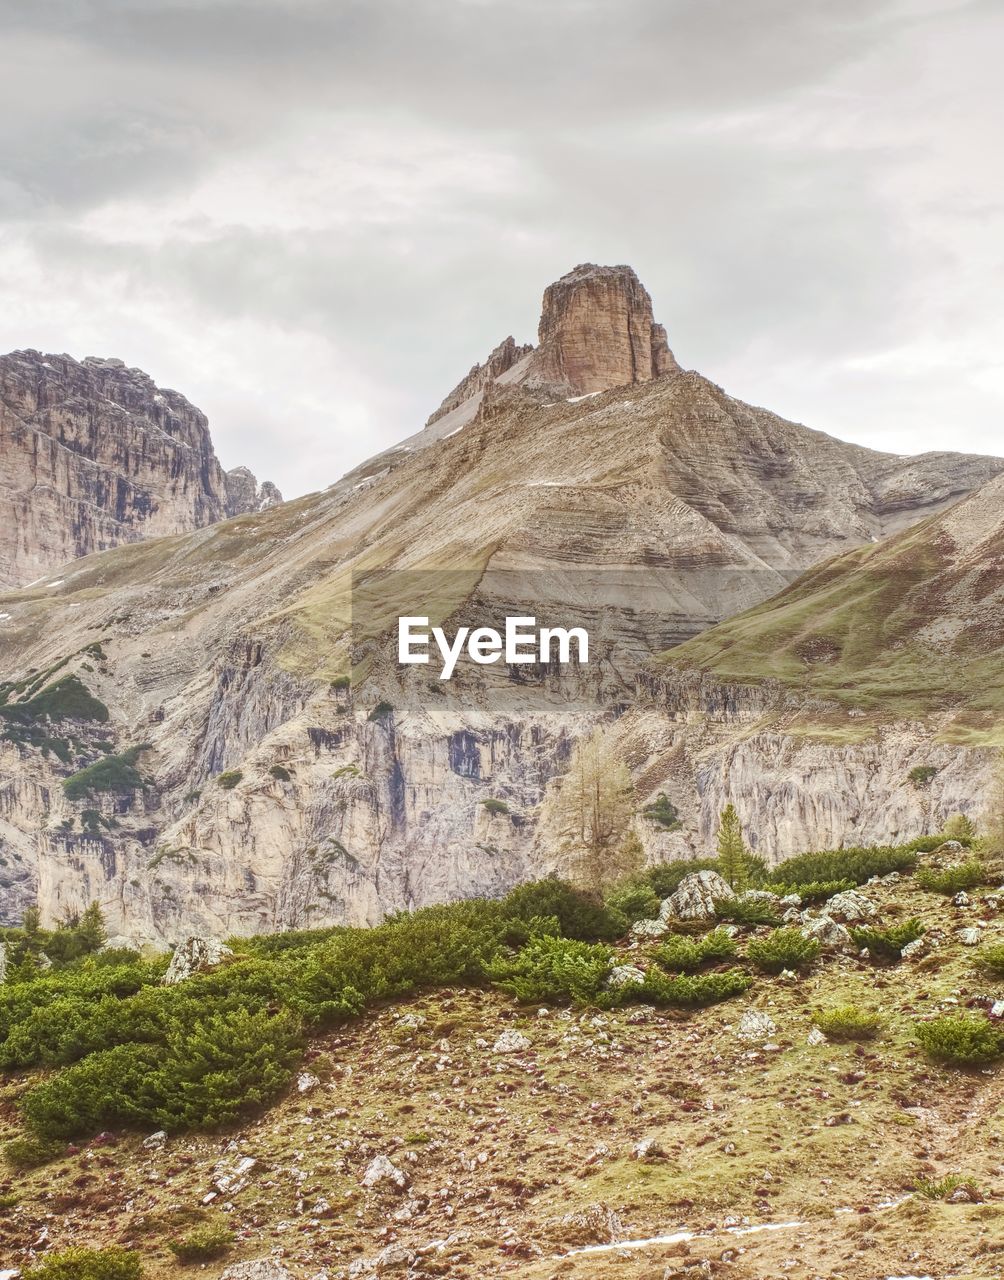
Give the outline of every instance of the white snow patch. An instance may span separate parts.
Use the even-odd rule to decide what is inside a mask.
[[[0,621],[4,621],[10,619],[12,615],[7,612],[0,612]]]
[[[577,403],[586,399],[594,397],[603,393],[599,391],[591,393],[587,393],[579,396],[566,398],[566,403]]]
[[[563,1256],[609,1252],[625,1249],[635,1249],[672,1244],[697,1239],[708,1238],[708,1233],[686,1230],[682,1230],[670,1234],[640,1239],[619,1241],[606,1244],[590,1245],[571,1250]],[[781,1223],[769,1223],[740,1227],[726,1228],[723,1234],[742,1236],[765,1232],[793,1229],[807,1225],[799,1220]]]

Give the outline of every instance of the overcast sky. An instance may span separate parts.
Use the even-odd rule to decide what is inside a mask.
[[[23,0],[0,0],[0,347],[120,356],[205,409],[224,465],[246,464],[292,496],[328,484],[357,462],[416,429],[460,376],[506,334],[533,340],[544,285],[581,261],[633,264],[648,288],[678,358],[740,397],[848,439],[904,453],[943,447],[1004,453],[1004,168],[999,157],[1004,128],[1004,7],[999,0]]]

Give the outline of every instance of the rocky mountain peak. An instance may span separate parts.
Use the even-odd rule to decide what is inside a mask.
[[[425,425],[442,424],[432,437],[438,438],[473,421],[491,384],[524,385],[555,397],[569,398],[647,382],[680,369],[668,345],[664,327],[654,321],[651,297],[630,265],[604,266],[588,263],[579,265],[546,288],[543,296],[537,346],[517,344],[512,335],[506,338],[447,395]]]
[[[0,357],[0,587],[28,583],[72,559],[144,537],[185,533],[232,515],[261,510],[282,499],[272,484],[260,485],[245,467],[225,474],[214,451],[206,417],[179,392],[157,386],[149,375],[114,358],[88,357],[82,360],[26,349]]]
[[[531,372],[526,381],[530,385],[546,385],[576,396],[649,381],[678,367],[667,343],[665,329],[654,322],[651,298],[631,266],[600,266],[588,263],[579,265],[545,289],[538,332],[539,344],[533,356]]]

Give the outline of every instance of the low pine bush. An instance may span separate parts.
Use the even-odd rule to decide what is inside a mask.
[[[695,975],[682,974],[671,978],[652,968],[647,972],[643,983],[632,990],[632,996],[642,1001],[662,1006],[683,1008],[700,1007],[718,1003],[744,993],[749,988],[750,978],[741,969],[735,968],[722,973]]]
[[[225,1222],[220,1221],[202,1225],[194,1229],[180,1239],[168,1242],[168,1248],[178,1261],[184,1264],[212,1261],[224,1257],[233,1247],[233,1236]]]
[[[537,917],[556,917],[563,936],[583,941],[614,941],[626,932],[628,925],[626,917],[602,902],[596,897],[556,877],[551,877],[517,887],[502,900],[502,911],[510,918],[527,921]]]
[[[926,868],[917,872],[916,881],[920,887],[929,891],[951,896],[961,891],[987,884],[987,871],[982,862],[977,859],[971,859],[966,862],[940,871]]]
[[[719,899],[714,902],[716,918],[741,926],[750,927],[761,925],[777,926],[782,922],[776,910],[769,901],[761,899],[748,899],[740,897],[733,899]]]
[[[912,870],[916,862],[916,852],[910,845],[899,846],[858,847],[801,854],[783,861],[769,873],[765,887],[771,888],[776,884],[781,885],[839,880],[851,880],[854,885],[862,884],[873,876],[883,876],[894,871],[901,872]]]
[[[602,944],[591,944],[554,936],[542,936],[531,941],[514,956],[502,955],[486,965],[486,974],[499,988],[508,992],[522,1003],[590,1003],[601,992],[611,967],[613,954],[610,948]]]
[[[944,1064],[962,1067],[975,1067],[989,1064],[1004,1056],[1004,1033],[985,1017],[968,1014],[950,1014],[917,1024],[916,1036],[924,1051],[933,1059]]]
[[[910,943],[920,938],[925,933],[925,926],[917,917],[912,918],[886,929],[863,926],[849,928],[854,944],[860,949],[867,949],[873,959],[885,961],[895,961],[899,960],[902,949]]]
[[[782,898],[796,895],[805,905],[822,903],[839,893],[856,887],[855,882],[847,878],[823,881],[811,881],[795,883],[770,882],[770,890]]]
[[[653,953],[657,962],[670,972],[683,973],[696,972],[703,964],[734,959],[737,953],[736,945],[725,929],[717,928],[703,938],[695,939],[671,933]]]
[[[806,938],[797,928],[778,928],[765,938],[752,940],[747,947],[747,957],[757,967],[766,972],[775,974],[786,970],[798,970],[808,968],[820,953],[820,943],[814,939]]]
[[[875,1038],[881,1028],[882,1020],[878,1014],[860,1008],[852,1004],[848,1004],[830,1009],[817,1011],[813,1016],[812,1021],[829,1039],[836,1041],[861,1041]]]
[[[658,916],[661,904],[659,897],[647,883],[633,883],[613,889],[606,897],[606,904],[608,908],[621,914],[632,924],[642,919],[652,919]]]
[[[114,1248],[96,1250],[85,1247],[72,1247],[48,1256],[37,1265],[29,1268],[23,1272],[23,1280],[139,1280],[144,1275],[140,1255],[130,1250]]]

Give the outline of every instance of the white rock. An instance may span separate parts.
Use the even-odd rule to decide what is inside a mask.
[[[807,1044],[813,1046],[817,1046],[827,1042],[827,1038],[819,1027],[813,1026],[810,1030],[807,1036]]]
[[[822,950],[831,952],[848,951],[853,947],[853,941],[847,928],[826,914],[822,915],[802,926],[801,931],[806,938],[818,941]]]
[[[531,1046],[531,1041],[527,1036],[516,1030],[510,1029],[500,1033],[493,1046],[493,1051],[497,1053],[517,1053],[527,1051]]]
[[[637,1160],[652,1159],[660,1159],[665,1158],[666,1154],[665,1150],[656,1138],[650,1137],[641,1140],[635,1144],[632,1150],[632,1157]]]
[[[977,928],[969,927],[958,930],[956,934],[963,946],[975,946],[979,944],[982,937],[982,931]]]
[[[230,1266],[220,1275],[219,1280],[295,1280],[294,1275],[279,1262],[271,1258],[263,1258],[257,1260],[237,1263]]]
[[[776,1032],[776,1023],[766,1014],[753,1009],[748,1009],[742,1015],[736,1027],[736,1035],[741,1039],[753,1041],[766,1041]]]
[[[669,923],[660,917],[659,919],[642,919],[634,923],[631,927],[631,934],[637,937],[661,937],[669,931]]]
[[[908,959],[923,955],[926,949],[925,943],[923,938],[917,938],[908,943],[901,949],[900,954],[901,958]]]
[[[386,1185],[402,1192],[408,1184],[408,1175],[398,1167],[385,1155],[378,1155],[370,1163],[362,1177],[362,1186],[369,1188],[378,1187]]]
[[[998,1000],[990,1007],[989,1016],[993,1019],[1004,1019],[1004,999]]]
[[[215,967],[233,955],[232,950],[217,938],[207,937],[190,937],[176,948],[163,981],[167,986],[179,983],[202,971]]]
[[[959,891],[953,898],[953,904],[957,907],[967,907],[971,905],[971,900],[968,894],[964,891]]]
[[[876,907],[866,896],[855,890],[848,890],[837,894],[826,902],[823,910],[825,915],[845,923],[859,923],[874,918],[877,913]]]
[[[142,1144],[145,1149],[156,1149],[164,1146],[167,1141],[167,1134],[163,1131],[158,1131],[145,1138]]]
[[[642,970],[631,964],[621,964],[613,967],[607,979],[606,986],[613,988],[617,988],[633,984],[643,983],[645,975]]]
[[[715,916],[715,900],[730,901],[736,899],[736,894],[728,883],[715,871],[704,870],[684,876],[675,892],[660,905],[660,920],[683,919],[694,919],[713,920]]]
[[[301,1095],[311,1092],[320,1085],[320,1081],[318,1077],[308,1072],[303,1072],[298,1076],[297,1083],[297,1090]]]

